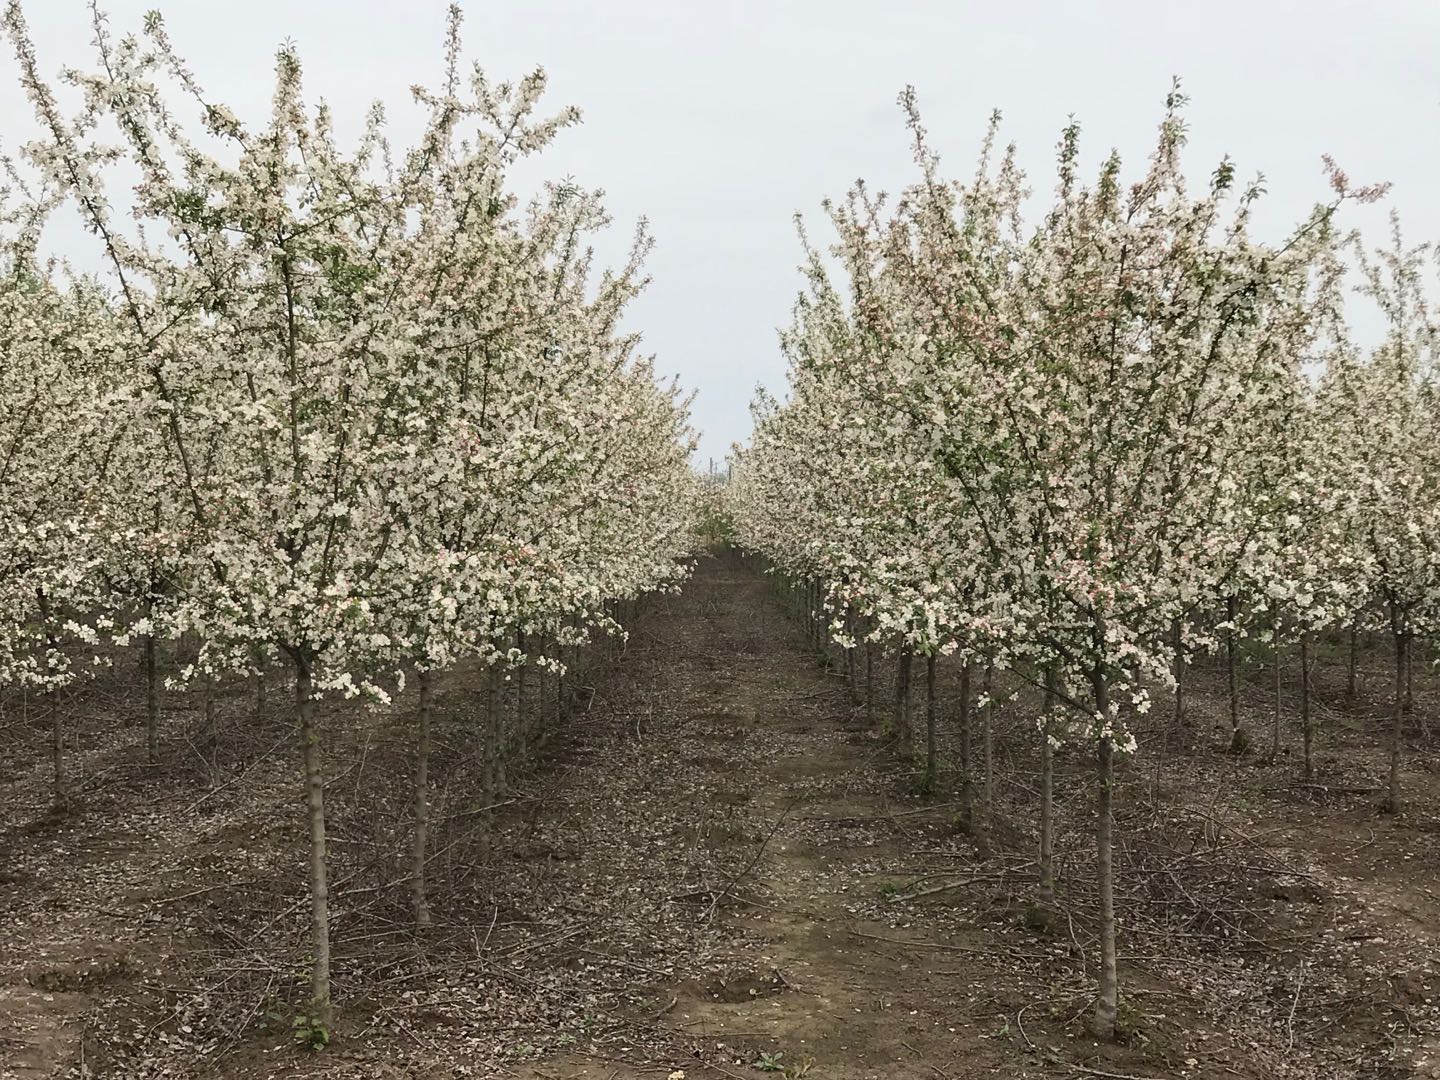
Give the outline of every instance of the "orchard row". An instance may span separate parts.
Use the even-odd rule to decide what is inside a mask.
[[[41,134],[7,165],[0,265],[0,686],[50,696],[55,800],[66,801],[65,720],[57,692],[87,676],[113,644],[146,650],[151,754],[156,753],[156,641],[185,637],[195,658],[172,678],[183,685],[289,666],[306,775],[315,1031],[327,1030],[330,1008],[324,785],[316,702],[326,695],[389,697],[407,677],[420,680],[411,890],[417,923],[426,923],[428,680],[465,659],[489,666],[493,689],[509,670],[563,671],[563,658],[597,634],[618,634],[618,606],[680,580],[694,532],[688,401],[657,378],[619,319],[643,283],[644,229],[626,265],[601,272],[593,266],[592,237],[609,223],[598,194],[561,182],[525,203],[506,188],[510,169],[579,118],[574,111],[540,115],[543,73],[499,85],[462,61],[458,9],[452,10],[441,86],[413,92],[425,122],[414,146],[393,147],[377,106],[352,153],[341,150],[328,108],[307,103],[295,51],[279,51],[270,116],[252,127],[208,95],[152,14],[140,34],[118,36],[95,14],[95,63],[52,84],[43,75],[17,2],[3,18]],[[94,240],[95,272],[82,274],[44,251],[50,222],[78,214]],[[476,748],[493,776],[503,741],[492,723]]]
[[[1053,903],[1053,752],[1070,743],[1095,758],[1101,965],[1094,1027],[1112,1036],[1119,997],[1112,853],[1115,758],[1135,752],[1133,720],[1173,690],[1178,724],[1185,668],[1204,654],[1229,654],[1232,750],[1245,748],[1233,674],[1239,638],[1297,646],[1306,662],[1317,634],[1383,630],[1394,644],[1396,678],[1387,808],[1401,810],[1401,731],[1410,643],[1440,630],[1440,428],[1437,327],[1425,300],[1437,277],[1427,249],[1406,249],[1400,238],[1372,253],[1347,226],[1347,205],[1380,199],[1383,187],[1359,188],[1326,159],[1332,194],[1276,243],[1254,238],[1251,216],[1261,185],[1240,185],[1233,163],[1222,161],[1197,191],[1186,182],[1182,93],[1173,90],[1147,167],[1130,181],[1113,153],[1088,184],[1080,176],[1078,127],[1062,132],[1054,194],[1042,216],[1026,214],[1026,182],[993,119],[973,180],[950,182],[929,146],[911,93],[903,94],[919,175],[891,204],[859,185],[827,209],[836,239],[828,251],[807,244],[808,283],[783,342],[790,362],[789,400],[759,399],[753,443],[737,453],[726,505],[739,543],[810,594],[836,644],[890,648],[908,673],[912,658],[957,654],[969,669],[1004,669],[1033,686],[1042,777],[1037,897]],[[1379,310],[1384,336],[1363,348],[1350,328],[1357,303]],[[1304,771],[1311,773],[1313,730],[1306,678],[1301,705]],[[932,736],[924,779],[936,776]]]

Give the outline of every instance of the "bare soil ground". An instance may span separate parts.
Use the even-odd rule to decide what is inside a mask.
[[[954,665],[942,669],[942,793],[923,799],[882,723],[870,724],[834,664],[806,643],[760,576],[731,555],[703,559],[682,596],[651,600],[623,653],[588,673],[571,716],[537,755],[511,769],[508,797],[498,810],[476,806],[471,734],[483,699],[476,671],[455,671],[439,689],[431,932],[409,928],[403,888],[411,697],[385,713],[325,703],[339,1023],[327,1051],[300,1050],[291,1035],[306,967],[299,765],[278,679],[268,695],[272,715],[257,721],[247,687],[227,689],[217,750],[199,743],[193,696],[169,695],[162,765],[146,765],[134,657],[67,701],[79,794],[68,815],[49,812],[46,718],[35,702],[7,701],[0,746],[0,1077],[501,1077],[548,1080],[787,1076],[827,1080],[1002,1077],[1398,1078],[1440,1076],[1435,964],[1440,912],[1440,784],[1427,768],[1435,749],[1415,734],[1406,815],[1378,815],[1385,656],[1367,651],[1363,693],[1346,702],[1342,656],[1324,657],[1320,775],[1301,785],[1293,754],[1267,764],[1269,683],[1263,667],[1250,671],[1245,710],[1258,748],[1229,756],[1211,723],[1225,707],[1219,672],[1200,672],[1187,726],[1173,733],[1160,715],[1125,775],[1118,804],[1125,1043],[1099,1046],[1083,1032],[1094,955],[1089,761],[1073,752],[1059,761],[1060,916],[1040,919],[1031,908],[1036,772],[1032,702],[1022,693],[997,717],[997,790],[987,828],[965,828],[955,799]],[[1423,674],[1416,714],[1440,717],[1433,678]],[[889,698],[889,668],[877,673],[877,698]]]

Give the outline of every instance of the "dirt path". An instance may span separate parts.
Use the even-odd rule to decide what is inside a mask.
[[[743,934],[742,959],[720,977],[660,987],[656,994],[664,1028],[705,1056],[730,1057],[730,1068],[761,1065],[834,1080],[866,1078],[1032,1076],[992,1047],[987,1037],[1000,1028],[999,1011],[977,1003],[991,968],[965,950],[976,942],[955,936],[931,943],[909,928],[863,918],[886,886],[885,867],[927,835],[948,830],[946,807],[930,808],[903,793],[906,781],[851,701],[842,679],[826,671],[755,573],[734,557],[703,561],[681,598],[650,622],[634,648],[632,673],[640,692],[665,698],[669,711],[694,718],[694,749],[712,769],[713,784],[693,795],[705,806],[702,832],[709,843],[725,846],[732,877],[700,890],[701,918],[715,918]]]

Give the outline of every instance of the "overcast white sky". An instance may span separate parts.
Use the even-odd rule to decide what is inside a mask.
[[[612,255],[618,261],[637,216],[649,216],[657,238],[652,287],[632,311],[663,371],[696,389],[702,465],[749,432],[747,405],[757,382],[781,390],[785,371],[775,342],[798,285],[793,211],[815,215],[821,197],[841,194],[857,176],[893,191],[913,176],[896,94],[906,82],[917,86],[927,126],[953,175],[969,175],[987,115],[999,107],[1037,191],[1050,191],[1052,147],[1069,113],[1079,117],[1091,166],[1115,145],[1136,168],[1147,154],[1172,73],[1192,96],[1190,165],[1202,177],[1228,151],[1246,175],[1263,170],[1270,191],[1261,220],[1277,231],[1327,193],[1318,157],[1329,151],[1358,183],[1388,179],[1411,241],[1440,238],[1440,1],[1434,0],[1211,0],[1189,4],[1152,0],[999,2],[896,0],[466,0],[466,51],[500,79],[543,64],[552,78],[551,105],[581,105],[586,122],[565,135],[525,180],[566,175],[605,189],[617,222]],[[437,82],[445,0],[101,0],[117,31],[138,27],[145,9],[160,6],[174,39],[212,95],[252,118],[267,107],[273,48],[286,37],[298,43],[310,90],[354,122],[374,97],[385,99],[400,130],[412,82]],[[44,69],[90,60],[84,0],[25,0]],[[29,129],[29,112],[11,77],[0,84],[0,136],[10,148]],[[1355,219],[1383,239],[1384,209]]]

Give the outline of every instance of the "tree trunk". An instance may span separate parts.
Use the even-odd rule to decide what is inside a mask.
[[[1241,736],[1238,685],[1237,636],[1238,606],[1238,598],[1232,594],[1227,600],[1227,613],[1230,627],[1226,635],[1226,647],[1228,678],[1229,712],[1231,727],[1230,750],[1237,753],[1242,747],[1243,736]]]
[[[1097,882],[1099,894],[1099,931],[1101,958],[1098,990],[1092,1025],[1095,1033],[1104,1039],[1114,1039],[1118,1010],[1118,984],[1113,855],[1113,817],[1114,747],[1111,739],[1106,735],[1100,739],[1097,756]],[[1096,712],[1102,716],[1109,716],[1107,679],[1103,671],[1092,675]]]
[[[971,664],[968,657],[962,666],[960,688],[959,715],[960,798],[962,815],[967,827],[973,823],[973,789],[971,771],[972,745],[971,714]]]
[[[819,578],[811,580],[811,617],[814,639],[821,652],[828,657],[828,645],[823,616],[821,610],[821,594]]]
[[[530,736],[526,711],[527,699],[527,687],[529,663],[527,654],[516,675],[516,705],[515,728],[516,756],[518,762],[524,762],[528,756]],[[524,631],[517,631],[517,646],[522,654],[526,653],[528,643]]]
[[[936,731],[936,654],[932,651],[926,657],[926,754],[925,769],[922,790],[927,795],[934,792],[936,782],[937,764]]]
[[[55,807],[62,809],[68,807],[70,794],[66,771],[63,716],[58,688],[51,688],[46,695],[49,701],[51,717],[52,788]],[[41,616],[45,627],[47,649],[54,650],[58,644],[51,631],[51,612],[47,596],[43,588],[37,588],[36,592]]]
[[[1431,738],[1425,711],[1416,709],[1413,693],[1413,674],[1417,661],[1417,654],[1423,649],[1424,641],[1417,637],[1412,637],[1407,650],[1407,709],[1413,718],[1422,737],[1427,741]],[[1418,663],[1422,671],[1425,667],[1424,654],[1420,654]]]
[[[312,677],[308,660],[296,660],[296,705],[303,755],[309,846],[309,882],[311,898],[311,1019],[328,1033],[331,1024],[330,955],[325,814],[320,735],[315,722],[315,704],[312,692]]]
[[[1400,772],[1402,751],[1406,662],[1409,649],[1409,633],[1402,630],[1394,633],[1395,653],[1395,679],[1392,724],[1390,736],[1390,756],[1386,810],[1393,815],[1401,812]]]
[[[68,806],[70,793],[66,768],[63,719],[59,691],[51,688],[46,694],[49,704],[51,719],[52,783],[53,800],[56,807],[63,809]]]
[[[1177,729],[1183,724],[1185,703],[1184,694],[1185,661],[1181,621],[1176,618],[1173,628],[1173,657],[1174,677],[1176,682],[1172,720],[1172,727]]]
[[[1357,618],[1350,623],[1349,634],[1347,690],[1347,698],[1353,702],[1357,692],[1358,643]]]
[[[152,765],[158,761],[158,737],[159,705],[156,644],[154,634],[146,634],[144,641],[144,651],[146,686],[146,733],[147,759]]]
[[[986,702],[982,715],[982,770],[982,819],[988,823],[993,813],[994,785],[993,764],[994,680],[994,663],[987,663],[983,678],[983,692]]]
[[[555,681],[556,689],[555,714],[557,729],[563,721],[565,713],[565,702],[566,680],[568,672],[566,647],[556,638],[556,656],[562,669],[557,673]]]
[[[256,670],[252,677],[254,696],[254,721],[258,727],[263,726],[268,716],[267,689],[267,680],[264,660],[262,656],[256,663]]]
[[[482,807],[489,807],[497,800],[499,775],[496,761],[499,753],[498,730],[499,715],[503,707],[501,674],[497,663],[489,668],[487,682],[486,707],[484,713],[484,730],[481,742],[482,765],[481,772],[482,783],[481,802]],[[482,827],[488,832],[489,814],[481,814]]]
[[[201,738],[202,747],[210,759],[211,781],[215,782],[218,769],[218,734],[213,676],[207,673],[203,676],[201,685],[203,728]]]
[[[913,748],[910,724],[911,680],[912,654],[908,645],[900,648],[897,657],[894,716],[896,736],[900,754],[908,760],[913,754]]]
[[[429,816],[428,771],[431,737],[431,673],[423,669],[417,675],[419,702],[414,771],[414,825],[412,851],[411,892],[413,909],[417,927],[423,928],[431,925],[431,916],[426,897],[426,875]]]
[[[1311,701],[1311,665],[1309,651],[1309,633],[1302,633],[1300,638],[1301,684],[1300,707],[1303,744],[1303,774],[1308,779],[1313,776],[1313,724],[1310,707]]]
[[[873,728],[875,720],[874,667],[873,659],[874,643],[867,638],[865,645],[865,667],[866,695],[865,699],[867,726]]]
[[[859,689],[857,681],[855,646],[848,644],[845,650],[846,677],[851,703],[858,703],[859,697]],[[845,632],[847,639],[853,640],[855,633],[855,618],[853,606],[847,605],[845,616]]]
[[[1404,698],[1404,710],[1407,715],[1412,715],[1414,711],[1413,678],[1413,666],[1414,647],[1413,643],[1407,647],[1406,654],[1404,675],[1405,679]]]
[[[1053,770],[1054,754],[1051,742],[1052,730],[1052,715],[1056,701],[1056,672],[1054,664],[1046,666],[1044,709],[1041,731],[1041,795],[1039,851],[1037,870],[1038,882],[1038,897],[1041,904],[1050,907],[1055,900],[1053,867]]]
[[[1271,761],[1277,761],[1280,754],[1281,744],[1282,698],[1282,685],[1281,668],[1282,652],[1278,620],[1273,629],[1273,708]]]
[[[499,798],[509,789],[507,769],[507,761],[510,748],[512,722],[510,714],[514,702],[513,683],[508,672],[497,670],[498,690],[493,718],[494,740],[493,752],[490,756],[493,769],[493,797]]]

